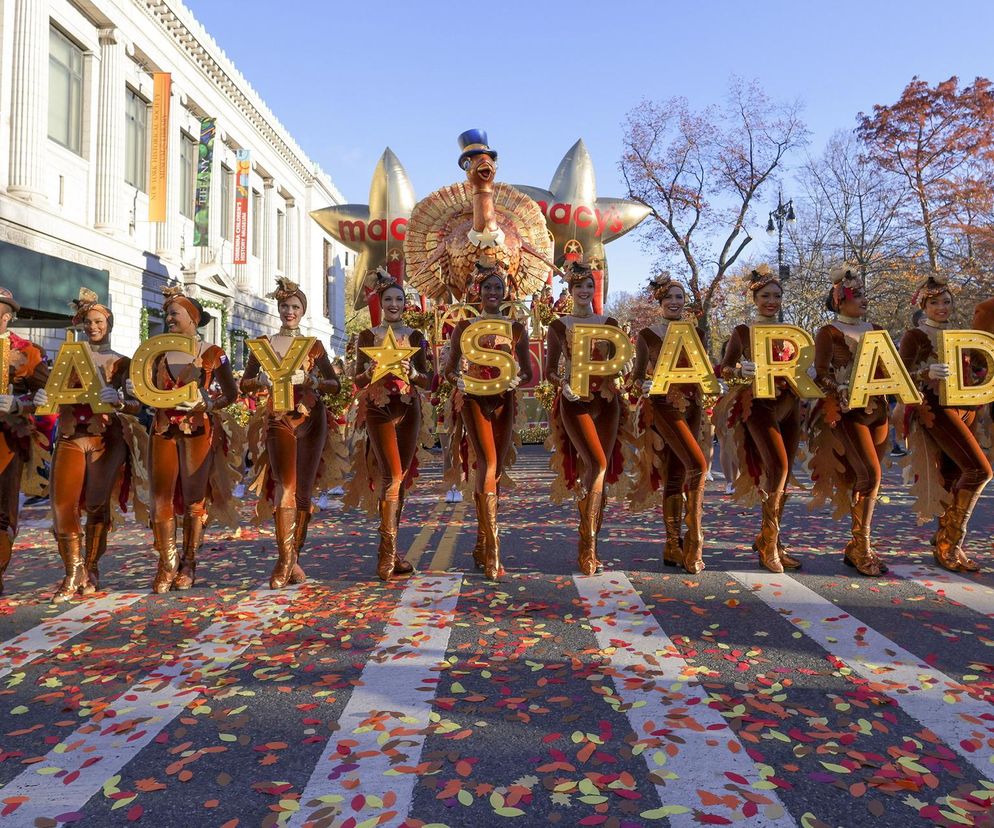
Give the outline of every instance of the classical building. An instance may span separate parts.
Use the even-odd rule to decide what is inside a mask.
[[[310,300],[303,328],[340,352],[344,344],[344,274],[352,256],[308,217],[311,210],[343,202],[331,180],[306,155],[181,0],[0,0],[0,285],[9,287],[24,307],[15,327],[51,348],[63,340],[70,300],[82,284],[93,288],[115,311],[114,346],[129,354],[144,336],[160,331],[161,286],[177,282],[206,304],[215,316],[203,335],[229,349],[237,368],[244,357],[243,339],[278,327],[273,301],[264,299],[280,274],[300,283]],[[150,156],[152,144],[153,73],[171,73],[165,221],[149,222]],[[215,119],[207,234],[196,247],[193,222],[202,120]],[[236,153],[249,150],[246,264],[234,264]]]

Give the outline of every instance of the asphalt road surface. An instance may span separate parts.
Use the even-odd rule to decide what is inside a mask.
[[[501,540],[508,578],[492,586],[472,567],[473,503],[444,503],[437,464],[427,469],[406,508],[400,538],[420,574],[385,586],[375,579],[376,524],[333,503],[314,518],[304,558],[309,583],[275,593],[266,588],[274,556],[272,532],[250,524],[251,503],[238,534],[209,530],[193,591],[158,596],[148,593],[155,564],[149,533],[128,522],[113,534],[103,568],[105,593],[56,607],[47,602],[61,575],[44,505],[27,509],[0,606],[0,826],[289,826],[743,825],[863,826],[994,825],[994,509],[989,495],[977,507],[968,546],[985,567],[976,577],[944,574],[930,563],[929,526],[916,526],[897,473],[889,473],[876,519],[876,544],[892,570],[878,579],[862,578],[840,564],[847,524],[807,510],[802,492],[790,499],[785,520],[787,541],[805,566],[799,574],[774,576],[759,568],[750,547],[759,515],[732,505],[718,478],[706,500],[707,569],[697,577],[661,567],[661,515],[632,515],[610,502],[599,547],[606,572],[589,578],[576,575],[575,506],[549,504],[547,457],[538,447],[525,449],[514,474],[518,487],[502,498]]]

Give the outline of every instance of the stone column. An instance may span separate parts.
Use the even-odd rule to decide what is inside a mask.
[[[13,0],[12,86],[10,120],[10,164],[8,192],[27,201],[40,202],[46,201],[45,188],[44,156],[46,147],[48,110],[49,14],[47,0]]]
[[[275,227],[276,221],[274,183],[273,178],[266,178],[263,184],[263,215],[260,222],[262,235],[261,277],[259,281],[260,294],[266,294],[275,288],[276,255],[275,242]]]
[[[121,194],[124,178],[125,150],[125,100],[124,45],[119,29],[108,28],[99,31],[100,53],[100,67],[97,109],[95,173],[95,227],[105,232],[116,232],[124,227]]]
[[[295,201],[288,201],[286,213],[286,276],[299,284],[300,280],[298,271],[299,251],[299,243],[298,220],[299,211]]]

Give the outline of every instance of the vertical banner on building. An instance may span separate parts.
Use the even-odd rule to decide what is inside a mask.
[[[171,94],[171,74],[159,72],[153,74],[153,96],[149,179],[149,213],[148,217],[150,222],[163,222],[167,220],[167,204],[170,102]]]
[[[249,185],[250,163],[250,151],[246,149],[238,149],[236,154],[235,202],[234,221],[234,237],[233,241],[234,249],[233,264],[238,265],[247,264],[248,232]]]
[[[213,146],[216,126],[214,118],[204,118],[201,122],[201,129],[198,156],[194,221],[194,246],[201,247],[209,247],[209,217],[211,182],[213,159]]]

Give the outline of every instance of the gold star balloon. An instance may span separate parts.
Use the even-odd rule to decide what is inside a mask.
[[[324,230],[347,247],[359,254],[355,266],[358,275],[354,305],[357,309],[368,304],[363,285],[363,277],[381,265],[387,267],[391,274],[403,282],[403,247],[410,215],[416,201],[414,190],[406,171],[389,146],[384,151],[374,171],[369,193],[369,204],[337,205],[313,211],[309,214]]]
[[[375,361],[375,365],[370,382],[374,383],[386,376],[391,374],[404,381],[409,381],[408,370],[400,363],[410,358],[419,351],[418,347],[398,345],[393,329],[388,326],[386,335],[383,342],[378,346],[362,347],[358,349]]]
[[[649,215],[651,209],[640,202],[619,198],[597,197],[593,162],[583,141],[579,139],[563,157],[553,177],[548,190],[530,186],[514,185],[537,201],[546,219],[548,228],[554,239],[554,258],[557,266],[562,266],[566,261],[580,259],[603,271],[603,296],[607,295],[607,262],[603,245],[628,233]]]

